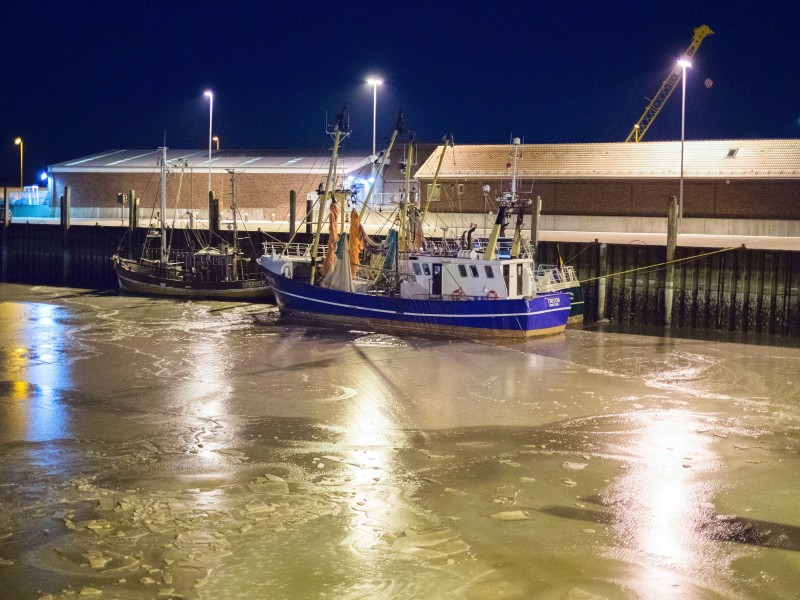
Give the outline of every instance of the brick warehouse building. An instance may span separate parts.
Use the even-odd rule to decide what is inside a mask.
[[[578,215],[592,217],[664,217],[669,196],[679,196],[681,142],[642,142],[638,143],[553,144],[528,144],[519,146],[517,165],[517,190],[527,196],[542,196],[542,215]],[[684,217],[691,219],[757,219],[781,221],[800,221],[800,140],[724,140],[686,142],[684,150]],[[431,204],[431,210],[442,213],[484,212],[486,205],[482,188],[488,184],[493,207],[495,197],[510,189],[514,153],[511,145],[455,145],[445,156],[440,174],[440,200]],[[416,173],[423,201],[430,192],[431,181],[441,153],[440,145]]]
[[[678,196],[680,169],[680,142],[578,144],[527,144],[520,146],[517,167],[517,188],[521,194],[543,197],[543,227],[551,229],[583,229],[600,227],[598,221],[625,218],[629,229],[634,226],[643,231],[662,228],[669,196]],[[800,236],[800,140],[686,141],[684,149],[685,214],[687,226],[707,227],[709,220],[748,221],[751,235],[786,235],[787,222],[796,229],[788,234]],[[299,219],[307,193],[313,193],[326,176],[330,157],[324,153],[314,158],[299,152],[213,151],[211,165],[212,188],[228,206],[231,187],[229,169],[240,171],[237,177],[237,204],[254,219],[281,220],[288,214],[289,190],[297,190]],[[158,151],[116,150],[49,166],[51,201],[54,207],[67,184],[71,189],[73,211],[95,211],[87,216],[114,215],[118,194],[135,189],[143,211],[157,205],[159,188]],[[513,154],[511,145],[458,145],[448,150],[440,172],[441,199],[431,204],[431,212],[441,214],[481,213],[494,207],[494,198],[510,188]],[[206,150],[169,150],[168,160],[172,165],[168,189],[168,208],[173,209],[177,197],[180,210],[197,210],[202,217],[207,207],[208,159]],[[425,202],[441,148],[428,147],[417,157],[412,188],[419,187],[421,201]],[[340,157],[338,173],[352,182],[364,181],[370,174],[370,156]],[[386,172],[387,192],[375,194],[375,202],[392,203],[387,197],[398,195],[402,150],[396,148]],[[491,203],[487,206],[482,189],[488,184]],[[658,218],[657,226],[644,222]]]
[[[211,188],[226,207],[230,206],[232,186],[230,170],[235,171],[237,204],[242,211],[250,211],[250,218],[270,220],[285,218],[288,212],[290,190],[297,191],[298,213],[302,217],[307,194],[315,191],[325,180],[330,166],[330,155],[309,156],[308,152],[215,150],[209,163],[207,150],[170,150],[166,153],[169,172],[167,180],[167,206],[170,213],[177,205],[179,212],[196,211],[202,216],[207,215],[209,178],[210,171]],[[117,195],[135,191],[140,200],[140,210],[144,213],[158,206],[160,190],[159,150],[111,150],[86,157],[62,162],[48,167],[50,204],[57,206],[66,186],[70,187],[72,212],[76,216],[114,216],[119,209]],[[370,156],[344,157],[338,158],[337,172],[340,184],[343,177],[349,177],[348,184],[357,183],[370,175]]]

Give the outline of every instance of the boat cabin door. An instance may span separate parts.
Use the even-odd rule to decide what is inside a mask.
[[[432,287],[431,294],[434,295],[441,296],[442,292],[442,263],[433,263],[432,265],[433,269],[432,274]]]

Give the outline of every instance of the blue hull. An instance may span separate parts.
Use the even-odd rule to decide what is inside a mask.
[[[270,283],[280,310],[286,314],[358,327],[430,334],[475,337],[520,337],[555,334],[564,331],[570,312],[569,293],[554,293],[529,299],[452,301],[392,298],[383,296],[345,292],[311,285],[302,281],[291,279],[265,270],[265,276]]]
[[[584,297],[582,287],[578,284],[565,289],[564,291],[569,293],[571,306],[569,322],[574,323],[582,323],[584,319]]]

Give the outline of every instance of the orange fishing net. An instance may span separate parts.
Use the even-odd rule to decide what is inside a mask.
[[[355,209],[352,209],[350,217],[349,253],[351,268],[351,275],[355,276],[360,264],[359,256],[364,244],[363,241],[363,231],[360,222],[359,216]]]
[[[331,272],[336,262],[336,247],[339,235],[339,206],[335,199],[331,203],[329,210],[329,234],[327,248],[327,254],[323,263],[322,272],[323,276]]]

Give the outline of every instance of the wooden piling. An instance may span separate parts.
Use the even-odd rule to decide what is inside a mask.
[[[531,219],[531,249],[533,260],[536,265],[538,262],[538,250],[542,201],[541,196],[537,195],[533,203]]]
[[[5,281],[8,270],[8,255],[7,232],[10,221],[10,203],[9,199],[8,188],[4,186],[3,203],[4,210],[3,217],[0,221],[0,281]]]
[[[62,283],[66,285],[70,281],[71,261],[71,252],[69,235],[70,223],[71,193],[70,186],[65,186],[64,194],[61,198],[61,215],[60,219],[62,232]]]
[[[221,213],[220,202],[216,197],[213,191],[208,192],[209,199],[208,203],[209,213],[209,232],[212,232],[219,236],[221,227]]]
[[[313,213],[313,201],[307,198],[306,202],[305,231],[307,235],[312,235]]]
[[[135,231],[138,226],[138,218],[139,198],[136,197],[136,193],[134,189],[131,189],[129,193],[128,220],[128,231]]]
[[[598,264],[597,269],[598,273],[597,288],[597,321],[603,321],[606,319],[606,303],[607,285],[606,276],[608,271],[607,258],[607,243],[600,243],[598,251]]]
[[[677,243],[678,223],[678,202],[676,196],[670,196],[668,211],[667,234],[666,264],[664,290],[664,323],[665,327],[671,327],[672,323],[674,280],[675,269],[674,264]]]
[[[10,223],[11,218],[10,207],[10,201],[9,196],[8,187],[4,187],[3,202],[3,217],[0,221],[0,228],[5,229]]]
[[[289,232],[291,237],[295,236],[296,226],[295,222],[296,220],[296,205],[297,199],[295,190],[290,190],[290,194],[289,203],[290,207],[289,222]]]

